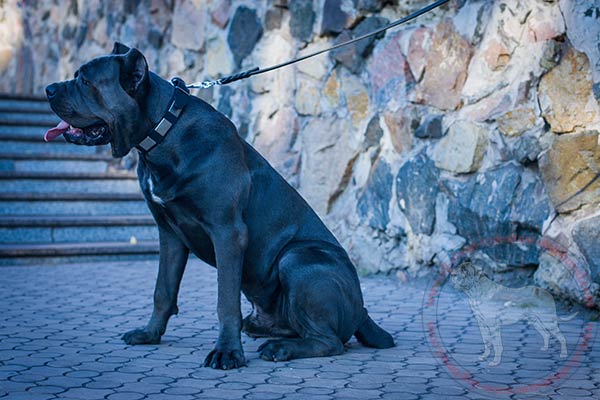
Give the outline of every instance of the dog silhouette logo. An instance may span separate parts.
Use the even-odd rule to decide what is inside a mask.
[[[542,337],[543,343],[541,350],[547,351],[549,347],[549,342],[552,336],[560,343],[560,358],[567,358],[567,347],[566,340],[559,327],[558,322],[572,320],[578,313],[563,318],[557,317],[556,306],[553,296],[547,291],[537,286],[528,286],[517,288],[507,287],[493,281],[488,277],[469,260],[454,268],[450,274],[452,285],[467,296],[469,304],[478,324],[484,346],[484,351],[479,360],[484,361],[494,352],[493,360],[489,362],[488,366],[496,366],[500,364],[503,350],[501,331],[502,326],[524,321],[537,330]]]

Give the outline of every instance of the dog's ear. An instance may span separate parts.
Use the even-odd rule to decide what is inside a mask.
[[[113,55],[117,55],[126,54],[130,49],[129,47],[119,42],[115,42],[111,54]]]
[[[123,55],[121,67],[120,80],[121,85],[129,95],[135,98],[139,98],[145,95],[148,83],[148,65],[146,59],[140,51],[132,47],[127,53]]]

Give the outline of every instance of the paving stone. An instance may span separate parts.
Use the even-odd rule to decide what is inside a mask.
[[[561,395],[567,396],[573,398],[588,397],[592,396],[592,392],[588,390],[583,389],[565,388],[561,388],[556,390],[557,393]]]
[[[146,396],[142,393],[128,392],[122,392],[120,393],[116,393],[112,394],[107,397],[108,400],[137,400],[142,399]]]
[[[32,387],[29,391],[33,393],[48,394],[58,394],[65,391],[66,390],[62,387],[58,386],[42,385],[43,386],[38,386]]]
[[[163,385],[136,382],[132,383],[125,383],[119,388],[119,392],[136,392],[149,394],[160,393],[165,390],[165,386]]]
[[[291,377],[285,377],[278,376],[278,377],[267,378],[267,382],[271,384],[280,384],[284,385],[293,384],[299,384],[303,383],[304,380],[302,378],[290,376]]]
[[[168,385],[176,381],[172,378],[167,376],[150,376],[152,377],[147,377],[139,379],[140,382],[145,383],[159,384],[163,384]]]
[[[47,379],[41,383],[41,385],[56,386],[65,388],[80,387],[85,385],[90,382],[91,382],[91,378],[80,378],[65,376],[52,376]]]
[[[61,397],[72,398],[79,400],[91,400],[102,399],[114,393],[112,390],[102,389],[78,388],[70,388],[65,393],[61,393]]]
[[[347,388],[339,392],[342,397],[346,398],[351,399],[375,399],[379,398],[382,392],[378,390],[363,390]]]
[[[219,389],[208,389],[203,391],[202,392],[202,397],[209,399],[233,399],[242,398],[247,392],[244,390]],[[167,391],[164,392],[167,393]]]
[[[244,397],[245,399],[260,400],[275,400],[284,398],[284,396],[285,395],[276,393],[269,392],[255,391],[257,392],[251,391],[251,393],[250,393]]]
[[[600,374],[597,374],[596,377],[597,385],[593,379],[585,380],[582,379],[568,378],[561,383],[562,388],[577,389],[584,389],[592,391],[599,389],[600,383]],[[577,375],[582,375],[581,370],[577,370]]]
[[[385,393],[380,397],[381,399],[390,400],[396,400],[400,399],[407,400],[418,400],[420,397],[417,395],[406,392],[398,391],[400,392],[391,392]]]
[[[342,372],[328,371],[326,372],[322,372],[317,374],[318,377],[324,379],[329,379],[333,380],[346,379],[352,376],[348,373]]]
[[[198,398],[198,397],[193,396],[189,395],[179,395],[175,396],[167,394],[154,394],[146,396],[144,400],[194,400]]]
[[[297,394],[291,394],[284,396],[284,399],[289,400],[304,400],[308,397],[304,394],[295,393]],[[333,399],[334,397],[327,395],[311,395],[310,398],[312,400],[326,400]]]
[[[100,375],[100,372],[96,371],[84,370],[76,370],[74,371],[68,372],[64,375],[66,376],[76,378],[92,378],[96,377]]]
[[[20,393],[10,393],[8,397],[4,397],[13,400],[47,400],[54,399],[56,395],[52,394],[44,394],[32,392],[22,392]]]
[[[369,380],[365,379],[361,379],[354,382],[350,382],[345,386],[354,389],[380,389],[384,386],[383,383],[379,382],[372,382]]]
[[[32,383],[36,383],[41,382],[47,379],[45,376],[37,374],[25,373],[21,374],[19,374],[9,378],[11,382]]]
[[[430,390],[431,393],[450,397],[459,397],[465,394],[466,392],[463,387],[453,386],[455,387],[447,386],[433,386]],[[436,383],[431,383],[434,384]]]
[[[254,385],[243,382],[227,382],[218,385],[216,386],[220,389],[229,389],[242,390],[249,389],[254,387]]]
[[[248,372],[248,370],[241,370],[245,372],[239,375],[233,374],[233,373],[225,377],[220,379],[221,382],[243,382],[254,385],[259,384],[263,384],[269,379],[273,379],[275,378],[272,373],[258,373]]]
[[[306,396],[321,395],[327,395],[332,394],[336,391],[334,389],[321,387],[307,387],[305,388],[301,388],[298,392],[299,394],[308,395]]]
[[[86,388],[101,389],[116,389],[119,387],[123,385],[123,383],[116,381],[111,380],[97,379],[99,380],[94,380],[85,385]]]

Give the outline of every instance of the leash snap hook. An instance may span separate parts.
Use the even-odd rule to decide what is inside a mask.
[[[219,81],[214,81],[206,80],[202,82],[198,82],[191,84],[185,86],[188,88],[203,89],[207,89],[216,85],[219,84]]]

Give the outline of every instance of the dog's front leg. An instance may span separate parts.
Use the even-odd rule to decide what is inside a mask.
[[[215,348],[208,354],[203,365],[218,369],[227,369],[238,368],[246,364],[240,338],[242,321],[241,312],[241,284],[243,260],[247,242],[247,230],[245,224],[240,221],[229,225],[217,227],[211,234],[213,241],[216,259],[218,284],[217,311],[219,322],[219,336]]]
[[[189,251],[187,247],[182,243],[171,229],[159,226],[159,238],[160,244],[159,269],[154,292],[154,306],[152,315],[147,325],[143,328],[133,330],[124,334],[122,338],[127,344],[156,344],[160,342],[161,337],[164,333],[170,316],[178,313],[177,301],[177,297],[184,270],[188,259]]]

